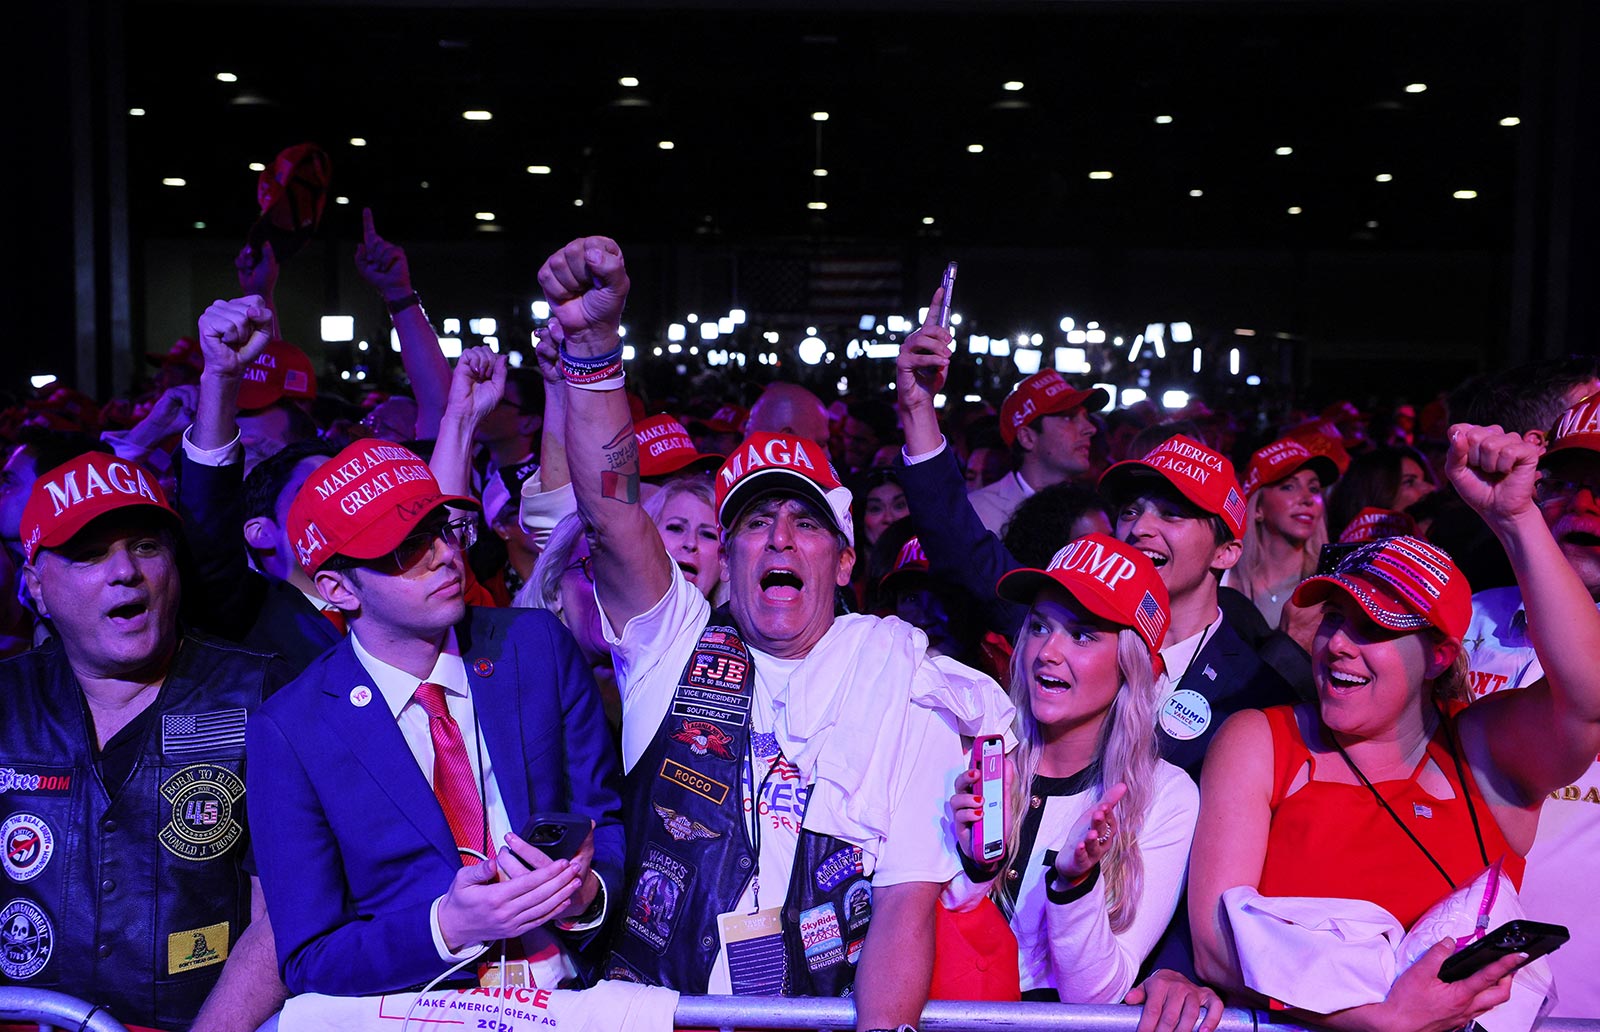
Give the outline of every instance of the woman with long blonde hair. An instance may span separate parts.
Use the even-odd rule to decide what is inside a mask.
[[[987,869],[974,859],[972,828],[982,808],[971,771],[961,776],[951,802],[968,874],[951,887],[957,905],[991,893],[1017,935],[1023,997],[1075,1003],[1121,1003],[1177,907],[1198,807],[1198,793],[1190,778],[1158,756],[1154,729],[1160,701],[1153,664],[1168,622],[1166,589],[1149,558],[1127,544],[1097,533],[1077,539],[1056,554],[1046,570],[1014,570],[996,587],[1000,596],[1030,605],[1012,659],[1010,692],[1017,711],[1005,809],[1005,853]]]
[[[1333,459],[1313,453],[1294,439],[1283,438],[1255,452],[1249,463],[1244,484],[1248,505],[1240,560],[1223,577],[1222,586],[1234,588],[1248,596],[1271,627],[1279,626],[1284,606],[1300,582],[1315,572],[1322,546],[1329,541],[1324,493],[1339,474]]]

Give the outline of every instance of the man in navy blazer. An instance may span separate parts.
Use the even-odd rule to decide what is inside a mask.
[[[248,727],[250,813],[255,855],[272,916],[280,968],[290,993],[371,994],[418,986],[503,938],[536,986],[572,984],[587,967],[582,952],[606,918],[607,898],[621,883],[623,845],[616,759],[591,676],[567,631],[544,611],[469,609],[462,600],[471,520],[451,520],[448,506],[477,507],[470,498],[445,495],[422,459],[395,444],[366,439],[347,448],[308,479],[288,512],[289,533],[297,558],[325,598],[348,616],[350,634],[257,712]],[[572,860],[552,860],[514,834],[532,813],[566,812],[590,819],[595,826]]]

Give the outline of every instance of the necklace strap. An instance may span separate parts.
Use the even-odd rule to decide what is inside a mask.
[[[1453,891],[1457,888],[1456,884],[1440,863],[1435,858],[1377,790],[1373,784],[1353,761],[1344,748],[1338,741],[1333,731],[1324,725],[1330,740],[1346,764],[1368,790],[1383,809],[1439,873]],[[1475,814],[1473,819],[1475,830],[1477,825]]]

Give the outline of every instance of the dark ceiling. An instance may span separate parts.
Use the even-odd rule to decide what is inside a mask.
[[[254,163],[307,139],[331,151],[335,193],[351,203],[328,210],[342,231],[353,230],[361,204],[380,209],[387,231],[402,239],[470,239],[494,231],[552,239],[599,230],[651,241],[897,240],[932,234],[966,244],[1509,249],[1519,128],[1499,124],[1519,111],[1520,26],[1516,4],[945,5],[934,10],[831,8],[811,13],[741,8],[674,12],[146,4],[127,19],[127,104],[147,113],[128,119],[129,187],[135,237],[219,234],[238,240],[254,215]],[[465,121],[464,110],[489,110],[492,121]]]

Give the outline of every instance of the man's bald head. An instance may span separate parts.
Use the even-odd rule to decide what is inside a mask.
[[[826,408],[815,394],[796,384],[776,382],[767,387],[751,409],[747,433],[763,432],[786,433],[812,441],[826,447],[829,437],[829,422]]]

